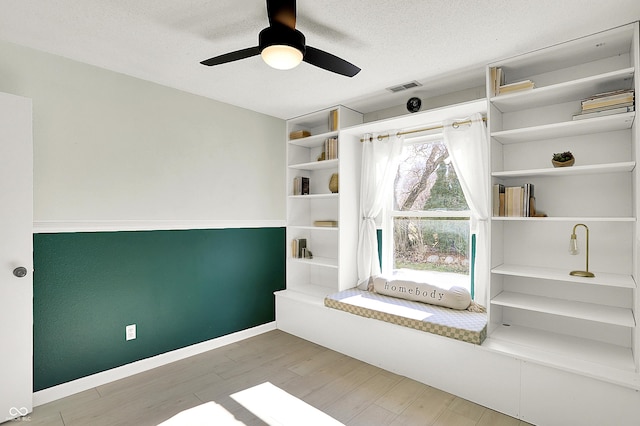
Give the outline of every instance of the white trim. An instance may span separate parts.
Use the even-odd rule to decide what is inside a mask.
[[[262,228],[285,227],[285,220],[114,220],[60,221],[54,220],[48,221],[33,221],[33,233],[60,233],[83,232],[106,232],[131,231],[176,230],[203,229],[246,228]]]
[[[406,211],[394,210],[390,212],[390,217],[396,217],[405,218],[403,217],[412,218],[465,218],[470,219],[472,213],[468,210],[462,211],[426,210],[410,210]]]
[[[196,355],[224,346],[277,329],[276,322],[271,322],[248,329],[168,352],[118,367],[45,389],[33,393],[33,406],[38,406],[117,380]]]

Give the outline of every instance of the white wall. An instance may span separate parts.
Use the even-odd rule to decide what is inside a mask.
[[[33,98],[34,122],[34,221],[192,220],[285,221],[285,206],[283,192],[285,185],[285,124],[282,120],[63,58],[0,41],[0,91]]]
[[[451,92],[434,96],[426,95],[417,89],[413,91],[407,91],[404,100],[403,104],[392,107],[371,112],[364,114],[364,123],[369,122],[387,119],[411,114],[406,107],[406,102],[412,97],[416,97],[420,98],[422,102],[420,111],[424,111],[476,100],[481,99],[486,97],[486,90],[485,86],[480,86],[472,88],[461,90],[452,89]]]

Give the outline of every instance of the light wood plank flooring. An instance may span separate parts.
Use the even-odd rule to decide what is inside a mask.
[[[28,425],[98,426],[103,425],[156,425],[187,409],[213,401],[233,415],[239,423],[249,426],[266,424],[229,396],[265,382],[272,384],[327,414],[345,425],[384,425],[521,426],[525,423],[402,376],[394,374],[280,331],[276,330],[233,344],[73,395],[35,408]]]

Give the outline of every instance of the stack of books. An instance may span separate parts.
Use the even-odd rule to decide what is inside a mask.
[[[314,221],[314,226],[321,227],[336,227],[338,226],[338,222],[334,220],[318,220]]]
[[[514,186],[506,187],[502,184],[493,184],[493,201],[492,212],[493,216],[520,217],[533,217],[536,213],[535,207],[534,184],[526,183],[521,186]]]
[[[521,91],[530,90],[534,88],[534,82],[530,80],[524,80],[507,84],[505,82],[505,74],[503,69],[499,67],[493,67],[490,69],[491,89],[491,96],[496,96],[502,94],[511,93]]]
[[[635,111],[634,98],[634,89],[623,89],[597,94],[581,101],[581,111],[573,116],[573,120],[577,120],[615,114],[630,112]]]
[[[309,193],[309,178],[307,177],[299,177],[299,176],[294,178],[293,187],[293,195],[308,195]]]
[[[338,159],[338,138],[336,137],[325,140],[324,145],[324,151],[325,155],[324,159],[327,160]]]
[[[290,132],[289,138],[292,140],[297,139],[308,137],[312,134],[309,131],[305,130],[297,130],[299,131],[294,131]]]

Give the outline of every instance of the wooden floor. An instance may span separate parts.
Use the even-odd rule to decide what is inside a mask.
[[[346,425],[452,425],[521,426],[525,423],[399,375],[394,374],[277,330],[236,343],[70,396],[35,408],[28,425],[110,425],[156,425],[187,409],[212,401],[234,416],[238,425],[267,425],[229,395],[266,382],[267,381]],[[213,419],[209,424],[221,424]]]

